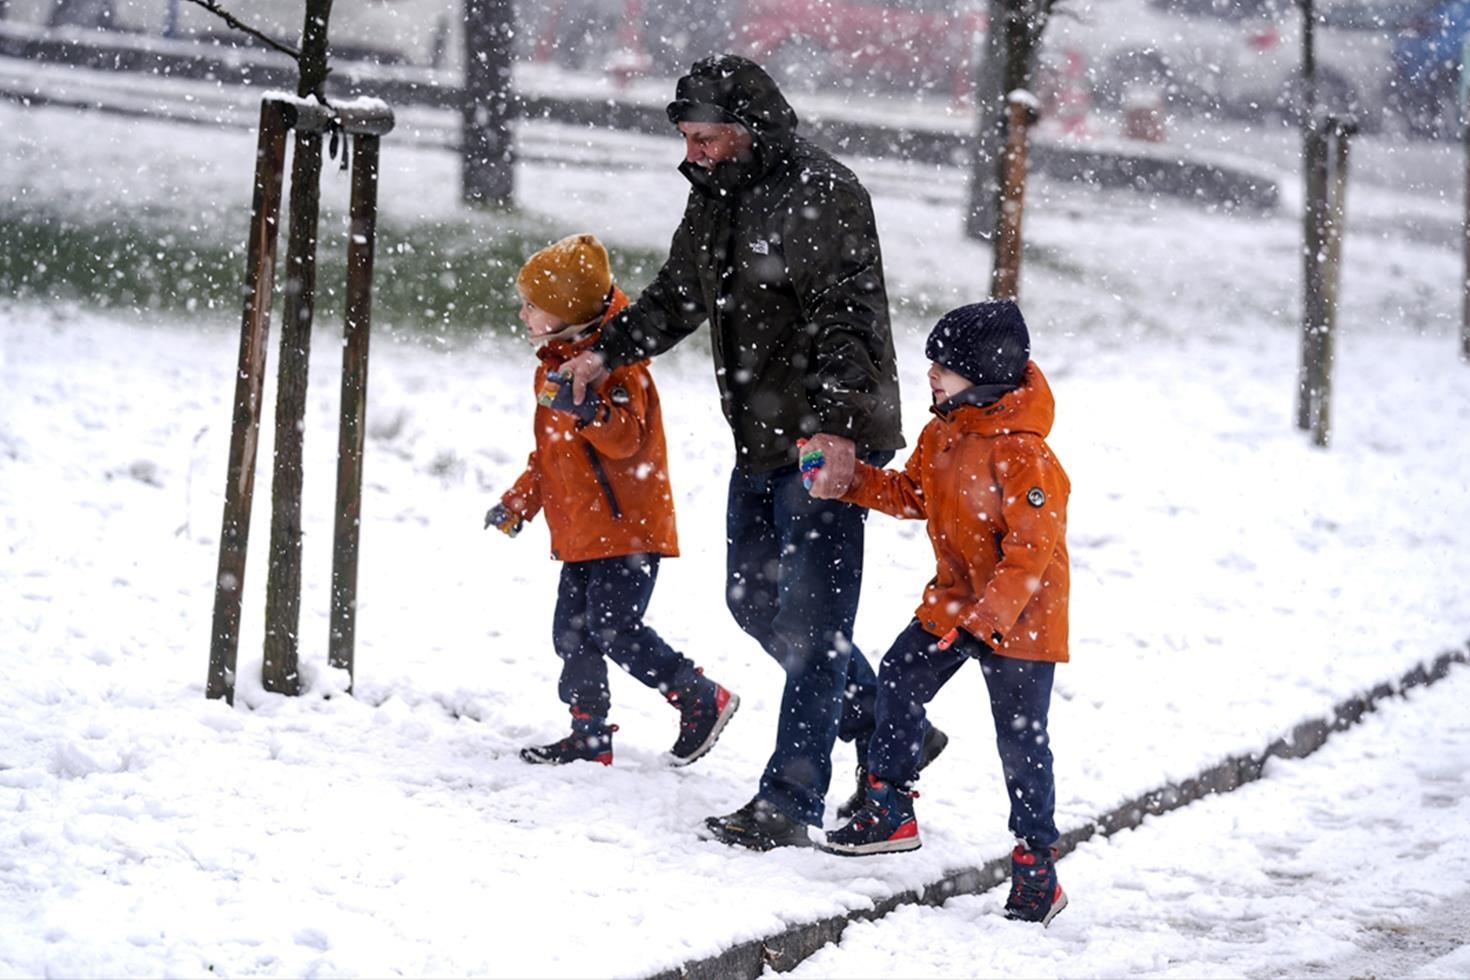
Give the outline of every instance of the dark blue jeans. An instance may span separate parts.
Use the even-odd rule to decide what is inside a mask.
[[[877,726],[867,754],[872,774],[880,779],[902,784],[914,781],[927,717],[925,707],[962,665],[971,659],[978,659],[985,679],[1010,806],[1009,828],[1014,836],[1035,851],[1051,847],[1059,837],[1054,819],[1055,799],[1052,755],[1046,730],[1055,664],[999,656],[966,634],[948,650],[938,650],[936,638],[913,622],[896,640],[882,661],[876,706]]]
[[[736,467],[731,475],[727,515],[727,604],[739,626],[784,668],[785,678],[775,749],[762,776],[758,794],[790,818],[812,825],[819,825],[831,773],[831,754],[835,739],[856,740],[861,756],[873,729],[876,676],[864,656],[850,641],[861,588],[866,508],[812,497],[804,487],[796,465],[754,474]],[[893,456],[887,452],[867,459],[879,466]]]
[[[694,664],[667,644],[657,633],[642,622],[656,580],[661,557],[653,553],[563,564],[553,623],[553,642],[563,663],[558,692],[562,701],[597,720],[605,719],[610,708],[606,660],[610,659],[647,686],[666,692],[694,677]]]

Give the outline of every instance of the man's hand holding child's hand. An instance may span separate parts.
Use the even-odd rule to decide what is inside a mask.
[[[565,373],[551,372],[547,375],[546,384],[538,396],[538,404],[555,411],[563,412],[573,415],[583,424],[590,422],[595,416],[600,402],[599,396],[594,391],[588,390],[580,403],[575,401],[571,376]]]
[[[580,405],[588,393],[588,388],[594,388],[604,380],[609,374],[602,355],[594,351],[587,350],[575,355],[562,364],[561,372],[572,380],[572,403]]]
[[[851,487],[855,474],[855,446],[852,440],[824,433],[818,433],[800,444],[803,460],[813,456],[821,461],[809,472],[803,467],[804,477],[810,477],[809,491],[813,497],[828,499],[840,498]]]

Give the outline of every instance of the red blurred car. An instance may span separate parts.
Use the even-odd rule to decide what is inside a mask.
[[[983,46],[986,21],[984,3],[950,0],[745,0],[741,11],[730,18],[738,49],[766,67],[782,86],[806,91],[821,88],[896,88],[958,96],[970,91]]]

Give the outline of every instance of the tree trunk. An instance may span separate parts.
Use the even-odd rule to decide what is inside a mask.
[[[1006,109],[1005,97],[1008,91],[1005,85],[1006,51],[1004,32],[993,27],[1006,21],[1006,13],[1013,0],[988,0],[988,16],[992,29],[987,31],[985,54],[980,60],[976,82],[975,100],[977,115],[976,134],[970,157],[970,193],[965,219],[965,234],[972,239],[986,239],[992,234],[999,209],[1001,186],[997,163],[1003,155],[1005,143]]]
[[[993,298],[1018,300],[1022,244],[1022,224],[1027,163],[1027,136],[1029,128],[1037,119],[1036,109],[1028,96],[1014,95],[1008,99],[1007,134],[1004,172],[1005,178],[999,213],[992,241],[994,256],[990,294]]]
[[[514,100],[512,85],[512,39],[514,35],[514,13],[511,0],[464,0],[465,72],[462,108],[462,198],[468,203],[505,207],[512,203],[514,187],[514,150],[510,124]]]
[[[970,197],[966,215],[965,233],[972,238],[993,240],[1002,217],[1000,203],[1004,185],[1008,111],[1006,99],[1011,91],[1029,89],[1037,52],[1054,0],[989,0],[990,29],[987,33],[987,50],[979,71],[976,98],[978,118],[976,139],[971,159]]]
[[[303,433],[314,300],[321,161],[321,134],[297,130],[293,150],[288,243],[278,379],[272,495],[272,518],[267,589],[263,683],[267,690],[292,695],[299,691],[298,640],[301,581],[301,512]],[[299,97],[321,94],[327,74],[328,28],[332,0],[307,0],[301,47]]]

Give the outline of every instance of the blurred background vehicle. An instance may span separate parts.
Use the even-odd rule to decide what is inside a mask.
[[[929,95],[961,104],[969,100],[985,45],[987,0],[516,0],[516,58],[543,67],[598,75],[674,77],[706,54],[733,50],[760,61],[791,91]],[[1171,116],[1295,121],[1301,113],[1301,14],[1296,0],[1058,0],[1044,38],[1036,89],[1050,107],[1083,115],[1091,108],[1121,111],[1130,100],[1151,100]],[[1352,113],[1369,132],[1388,121],[1417,135],[1457,134],[1464,44],[1470,33],[1470,0],[1317,0],[1318,103],[1336,114]],[[462,0],[349,0],[333,8],[333,53],[339,59],[458,73],[462,68]],[[186,0],[0,0],[0,19],[64,32],[97,29],[134,35],[232,44],[253,43]],[[225,6],[271,36],[290,42],[299,34],[303,0],[226,0]]]
[[[1454,137],[1466,122],[1464,83],[1470,45],[1470,0],[1441,0],[1425,5],[1399,35],[1393,53],[1394,101],[1409,129],[1414,135]]]
[[[1054,65],[1072,51],[1083,58],[1096,105],[1103,108],[1120,108],[1130,90],[1157,92],[1173,115],[1209,113],[1247,120],[1274,117],[1295,122],[1301,111],[1301,12],[1294,0],[1093,0],[1060,7],[1045,41]],[[1317,0],[1316,45],[1318,102],[1330,112],[1355,115],[1366,130],[1379,126],[1392,85],[1394,42],[1398,32],[1413,20],[1424,0]]]
[[[1094,105],[1105,110],[1118,109],[1139,92],[1157,95],[1171,113],[1186,115],[1210,112],[1220,108],[1224,86],[1223,69],[1230,61],[1225,50],[1229,40],[1218,22],[1196,15],[1181,3],[1179,9],[1145,0],[1060,0],[1043,37],[1038,94],[1050,102],[1057,87],[1074,85],[1079,72]]]
[[[1392,89],[1394,43],[1399,31],[1409,25],[1424,0],[1315,0],[1314,9],[1317,20],[1314,37],[1317,72],[1317,104],[1327,113],[1353,116],[1365,131],[1376,131],[1384,122],[1385,109]],[[1292,123],[1299,121],[1305,105],[1302,78],[1302,16],[1295,3],[1281,0],[1275,4],[1262,4],[1255,14],[1237,21],[1231,53],[1234,61],[1227,74],[1226,103],[1234,113],[1248,117],[1268,112]]]
[[[855,88],[865,83],[879,88],[963,98],[972,85],[986,28],[984,3],[950,0],[748,0],[730,6],[740,8],[731,36],[736,50],[763,64],[783,86],[806,91],[822,88]]]

